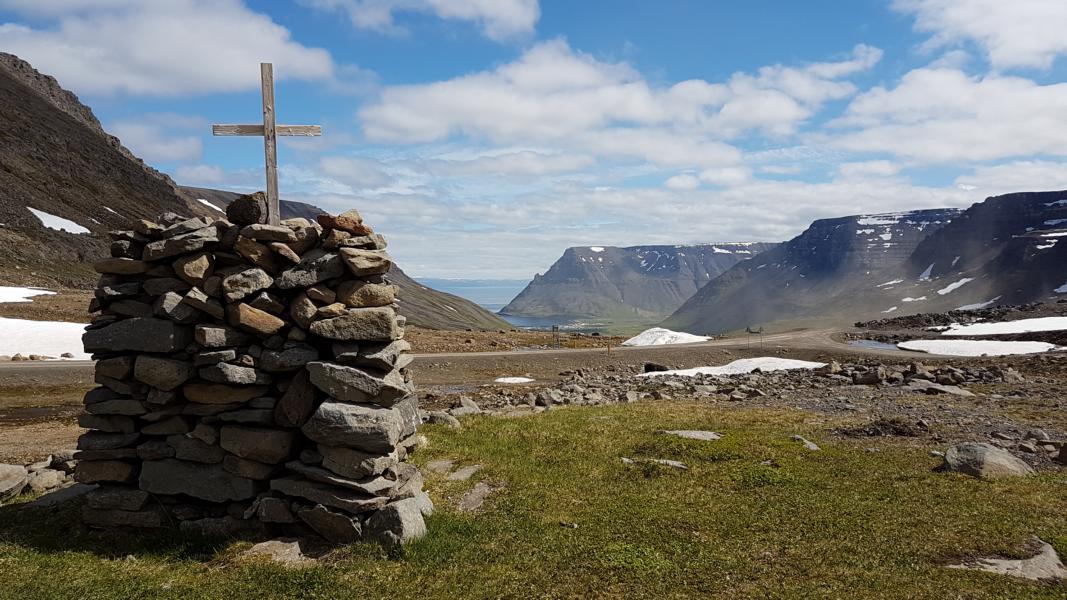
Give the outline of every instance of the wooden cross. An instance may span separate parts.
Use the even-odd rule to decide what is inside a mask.
[[[276,125],[275,116],[275,105],[272,63],[261,63],[261,78],[263,125],[214,124],[212,128],[213,136],[263,136],[266,168],[266,193],[268,205],[268,223],[277,226],[280,222],[280,209],[277,173],[277,136],[321,136],[321,125]]]

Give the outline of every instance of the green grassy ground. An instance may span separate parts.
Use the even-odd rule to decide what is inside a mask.
[[[429,522],[430,535],[393,559],[369,544],[339,550],[321,566],[296,571],[237,559],[247,541],[213,546],[194,543],[171,534],[136,538],[88,534],[77,527],[74,510],[32,511],[14,506],[0,508],[0,596],[15,598],[442,598],[525,597],[994,598],[1064,598],[1067,586],[1028,583],[988,574],[945,569],[942,564],[962,557],[1014,554],[1031,534],[1039,535],[1067,556],[1067,486],[1063,472],[992,483],[931,471],[937,463],[920,444],[888,440],[833,441],[809,413],[725,410],[697,404],[661,402],[602,408],[558,410],[539,417],[510,420],[475,418],[461,431],[427,427],[430,446],[418,454],[418,463],[442,457],[485,466],[470,482],[447,482],[431,475],[428,484],[439,511]],[[479,478],[507,485],[490,497],[481,515],[459,514],[449,506]],[[718,442],[689,441],[653,434],[663,428],[713,429],[727,435]],[[621,463],[620,457],[680,459],[690,466],[686,471]],[[822,444],[822,452],[808,452],[788,437],[798,432]]]

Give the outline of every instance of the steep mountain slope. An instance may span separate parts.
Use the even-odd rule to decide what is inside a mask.
[[[850,216],[816,221],[799,236],[755,258],[739,263],[706,285],[664,322],[664,327],[696,333],[714,333],[767,322],[840,313],[848,317],[885,310],[883,290],[877,285],[891,279],[886,273],[895,273],[909,258],[919,243],[960,214],[957,209],[935,209],[901,213]]]
[[[684,246],[576,247],[567,249],[545,274],[535,276],[532,282],[501,311],[505,314],[528,316],[565,316],[625,319],[638,318],[657,318],[670,314],[702,286],[735,264],[774,247],[774,243],[724,243]]]
[[[0,282],[87,288],[95,277],[85,263],[107,254],[106,231],[123,228],[128,219],[149,218],[168,211],[184,214],[208,214],[209,209],[185,199],[167,177],[141,163],[112,136],[105,133],[89,108],[80,103],[75,95],[61,88],[53,78],[43,75],[13,55],[0,53]],[[69,221],[64,226],[54,216]]]
[[[418,283],[405,274],[400,267],[395,265],[386,277],[400,288],[398,299],[401,314],[408,318],[408,324],[429,329],[455,330],[468,328],[494,330],[511,328],[510,324],[499,317],[466,299],[430,288]],[[240,194],[219,190],[200,188],[182,187],[195,198],[207,200],[222,210]],[[311,204],[281,200],[281,215],[284,219],[301,217],[314,220],[315,216],[327,212]]]

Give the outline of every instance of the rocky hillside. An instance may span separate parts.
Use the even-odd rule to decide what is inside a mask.
[[[1067,191],[1018,193],[988,198],[964,211],[940,210],[817,221],[799,237],[758,259],[740,264],[704,288],[665,322],[665,326],[691,331],[721,331],[786,319],[829,317],[841,320],[878,318],[896,314],[936,312],[1067,298]]]
[[[920,242],[946,225],[960,213],[955,209],[935,209],[900,213],[852,216],[818,220],[797,237],[752,259],[739,263],[705,286],[664,322],[664,327],[696,333],[714,333],[782,320],[838,314],[854,316],[885,310],[883,288],[878,285],[892,279],[886,273],[894,273],[906,263]]]
[[[724,243],[684,246],[586,247],[568,248],[544,275],[536,275],[531,283],[500,312],[510,315],[588,317],[623,319],[660,318],[671,313],[705,284],[737,263],[774,247],[773,243]]]
[[[106,231],[125,227],[129,219],[152,218],[166,211],[195,216],[208,214],[210,209],[184,198],[170,179],[139,161],[112,136],[105,133],[92,111],[50,77],[42,74],[13,55],[0,53],[0,240],[0,282],[69,287],[88,287],[95,278],[86,263],[107,254]]]

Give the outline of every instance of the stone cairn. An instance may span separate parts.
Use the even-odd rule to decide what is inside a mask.
[[[84,347],[96,358],[96,388],[86,394],[80,424],[90,430],[79,439],[75,479],[100,486],[88,495],[83,520],[92,527],[174,528],[207,535],[318,535],[333,543],[375,539],[390,548],[425,534],[424,516],[433,510],[418,469],[404,460],[417,446],[418,403],[407,371],[409,344],[402,339],[405,318],[396,314],[396,289],[385,276],[391,266],[384,238],[365,225],[357,211],[319,216],[316,225],[303,218],[268,226],[262,193],[236,199],[227,210],[227,220],[162,215],[159,223],[141,220],[131,231],[112,232],[111,257],[94,265],[101,276],[91,310],[101,312],[83,335]]]

